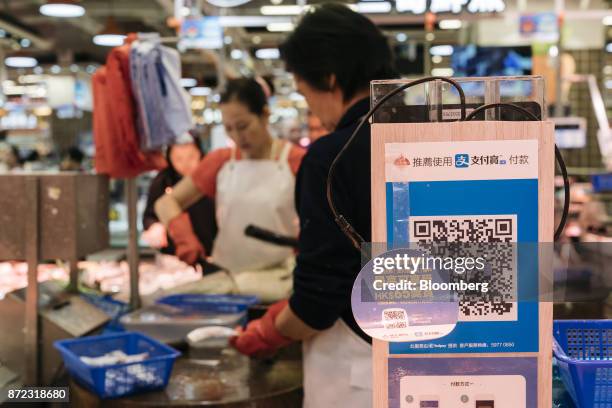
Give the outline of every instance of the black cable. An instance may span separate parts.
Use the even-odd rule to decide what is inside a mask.
[[[556,241],[560,238],[567,221],[569,211],[570,199],[570,190],[569,179],[565,163],[560,151],[555,143],[555,156],[562,174],[564,185],[564,205],[561,219],[554,233],[554,241]],[[479,113],[486,110],[497,107],[510,109],[528,116],[531,120],[536,121],[540,120],[536,115],[520,106],[508,103],[491,103],[479,107],[470,113],[465,120],[467,121],[471,120]]]
[[[349,138],[331,163],[328,173],[326,189],[327,201],[335,221],[342,231],[349,239],[355,247],[367,257],[370,256],[362,250],[362,245],[365,241],[363,238],[337,209],[333,200],[332,182],[335,169],[339,161],[353,141],[358,133],[365,124],[384,103],[397,94],[409,88],[423,83],[432,82],[438,80],[449,83],[458,91],[461,105],[461,120],[465,120],[466,116],[466,110],[465,95],[461,86],[455,81],[446,77],[427,77],[404,84],[383,96],[369,111],[362,119]]]

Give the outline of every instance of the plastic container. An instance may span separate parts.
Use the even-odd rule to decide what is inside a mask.
[[[179,308],[183,310],[197,312],[234,313],[240,313],[246,311],[249,307],[258,303],[258,299],[256,296],[238,295],[222,295],[200,294],[178,294],[164,297],[157,300],[156,304],[163,304]]]
[[[124,330],[119,321],[121,317],[129,312],[130,308],[128,304],[114,299],[108,295],[98,295],[83,293],[80,296],[93,305],[99,308],[111,318],[111,320],[104,328],[104,333],[120,332]]]
[[[597,193],[606,192],[612,191],[612,173],[605,173],[601,174],[596,174],[591,176],[591,181],[593,188],[593,192]]]
[[[556,320],[553,326],[554,337],[553,346],[553,351],[563,383],[577,406],[581,408],[612,408],[612,320]]]
[[[140,309],[124,316],[120,319],[120,323],[124,326],[126,330],[140,332],[152,337],[162,342],[174,344],[184,342],[188,333],[197,328],[211,326],[222,326],[232,328],[244,324],[246,317],[246,310],[238,313],[222,313],[206,311],[198,311],[186,310],[162,304],[158,304]]]
[[[142,334],[127,332],[123,333],[88,337],[58,341],[54,343],[55,348],[59,350],[67,370],[74,379],[97,395],[101,398],[113,398],[163,388],[167,385],[176,358],[180,356],[179,352]],[[114,350],[120,350],[129,355],[148,352],[149,357],[141,362],[118,364],[99,367],[90,366],[81,361],[80,356],[95,357],[102,356]]]

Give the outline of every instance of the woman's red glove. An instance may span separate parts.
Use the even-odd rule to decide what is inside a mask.
[[[270,355],[278,349],[287,345],[294,341],[282,335],[277,329],[275,323],[277,317],[280,312],[288,306],[288,300],[282,300],[270,306],[265,314],[261,319],[255,320],[249,323],[244,331],[237,336],[230,339],[230,344],[243,354],[251,356],[261,356]]]
[[[188,213],[184,212],[178,216],[171,220],[168,226],[168,233],[174,242],[176,250],[175,253],[178,258],[189,265],[194,265],[200,259],[204,259],[205,255],[205,250],[194,232]]]

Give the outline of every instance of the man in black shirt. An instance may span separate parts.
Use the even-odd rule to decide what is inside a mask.
[[[294,75],[298,91],[303,94],[311,110],[331,133],[313,143],[303,160],[297,177],[296,202],[300,223],[299,251],[294,276],[294,292],[289,300],[273,305],[262,319],[254,321],[231,343],[244,354],[257,355],[269,353],[296,340],[304,340],[304,407],[371,407],[371,349],[366,335],[357,327],[351,311],[350,296],[354,281],[360,270],[361,258],[360,253],[337,225],[327,203],[326,184],[330,165],[369,109],[369,84],[371,80],[393,78],[392,57],[386,38],[371,21],[343,5],[325,4],[306,13],[295,30],[281,47],[281,54],[288,68]],[[365,125],[337,165],[333,181],[334,202],[344,216],[367,242],[371,237],[370,168],[370,127]]]

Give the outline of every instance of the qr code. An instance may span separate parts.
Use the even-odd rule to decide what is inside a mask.
[[[406,312],[404,309],[396,308],[391,308],[383,310],[382,314],[382,318],[384,325],[385,329],[408,328],[408,320]]]
[[[473,215],[471,216],[413,216],[409,218],[409,234],[411,244],[424,251],[427,256],[452,257],[484,257],[487,267],[482,270],[473,269],[461,275],[451,273],[451,282],[462,279],[468,282],[488,282],[488,293],[462,293],[459,300],[459,321],[516,321],[518,316],[516,298],[517,293],[516,252],[517,232],[516,215]]]

